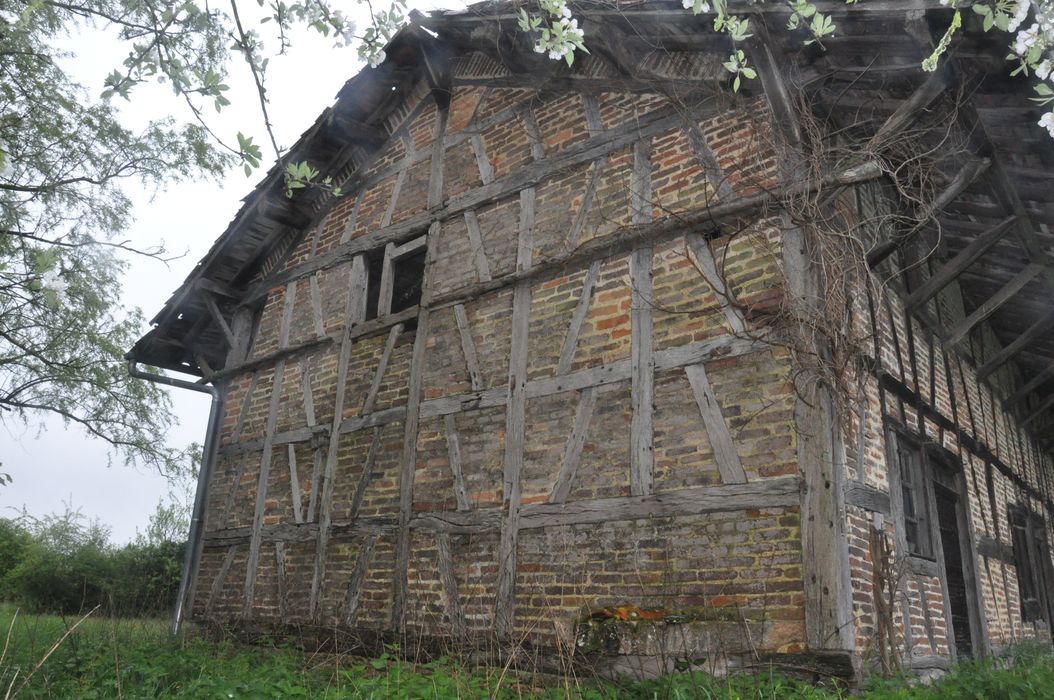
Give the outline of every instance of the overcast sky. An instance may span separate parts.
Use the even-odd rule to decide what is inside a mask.
[[[128,542],[145,524],[169,486],[159,474],[117,463],[109,467],[105,444],[88,439],[80,430],[53,419],[43,427],[0,422],[0,462],[14,483],[0,488],[0,516],[8,516],[22,507],[35,516],[63,510],[65,502],[110,526],[114,543]],[[237,168],[221,182],[189,182],[170,186],[168,190],[154,194],[140,191],[135,194],[135,224],[129,235],[136,245],[147,246],[163,239],[170,251],[186,254],[168,265],[145,258],[132,259],[123,294],[128,307],[139,306],[150,319],[229,224],[244,197],[267,170],[267,164],[249,179]],[[293,34],[294,45],[287,56],[272,58],[268,68],[269,108],[280,146],[289,147],[333,99],[342,84],[362,67],[353,48],[332,49],[332,41],[310,31]],[[229,94],[233,103],[212,123],[219,133],[232,141],[238,131],[253,135],[261,146],[268,144],[245,63],[232,61]],[[72,38],[68,43],[76,57],[70,68],[95,95],[101,91],[103,77],[119,64],[125,50],[94,35]],[[203,441],[209,406],[209,395],[181,390],[169,390],[181,425],[166,437],[171,445]],[[185,110],[166,86],[149,85],[138,88],[121,110],[129,126],[167,114],[185,118]],[[352,16],[361,6],[335,0],[334,5]]]

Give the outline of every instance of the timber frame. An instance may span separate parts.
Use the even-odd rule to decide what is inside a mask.
[[[1024,508],[1046,527],[1054,522],[1054,232],[1054,146],[1038,127],[1027,78],[1012,78],[986,36],[966,26],[935,73],[917,70],[948,10],[935,0],[871,0],[860,7],[818,2],[836,17],[840,33],[809,49],[784,29],[786,7],[753,4],[750,55],[760,77],[734,96],[721,63],[727,41],[675,2],[578,3],[591,53],[569,68],[540,57],[516,27],[515,3],[490,3],[455,13],[418,14],[388,45],[384,64],[360,72],[254,191],[227,230],[156,317],[128,358],[224,386],[229,399],[210,495],[203,569],[194,573],[194,616],[371,630],[369,634],[469,638],[483,626],[504,644],[538,622],[549,545],[624,530],[639,543],[669,540],[648,556],[669,563],[677,546],[720,545],[724,518],[750,522],[749,544],[776,561],[784,543],[800,566],[774,569],[778,594],[675,585],[677,606],[740,604],[742,633],[768,655],[810,653],[818,668],[836,654],[850,675],[872,660],[871,633],[883,628],[882,661],[924,670],[1042,632],[1008,603],[1018,591],[1008,509]],[[768,321],[780,303],[818,314],[828,281],[815,261],[816,227],[793,209],[798,200],[813,198],[854,226],[863,273],[890,293],[870,295],[853,312],[868,331],[851,364],[861,368],[856,397],[826,378],[800,380],[797,354],[831,359],[836,349],[813,337],[804,349]],[[903,496],[913,483],[896,450],[903,442],[917,451],[928,548],[912,551]],[[889,196],[891,176],[906,160],[904,138],[937,150],[935,174],[914,191]],[[313,187],[284,196],[283,163],[304,160],[341,184],[341,199]],[[597,309],[624,287],[625,343],[591,357],[599,328],[624,322],[597,317]],[[777,253],[760,291],[736,273],[735,260],[768,260],[736,247],[767,236]],[[860,145],[857,160],[808,169],[819,131]],[[768,410],[738,393],[753,377],[785,410],[765,442],[751,437]],[[669,434],[699,435],[693,469],[674,475]],[[572,98],[577,132],[562,143],[542,115]],[[594,474],[603,430],[619,447],[612,484]],[[670,327],[691,322],[690,312],[719,330],[670,341]],[[616,189],[626,195],[624,222],[596,219]],[[668,310],[670,289],[684,287],[708,304]],[[898,580],[880,580],[879,551],[898,557]],[[670,148],[693,174],[670,187]],[[598,586],[582,600],[614,601],[626,588]],[[667,610],[666,596],[642,582],[640,599]],[[574,199],[553,200],[553,181],[573,181]],[[764,132],[772,143],[753,151],[734,142]],[[728,632],[710,617],[684,636]],[[893,598],[860,597],[862,578]],[[511,169],[502,144],[515,141],[520,163]],[[893,225],[869,225],[876,202]],[[540,475],[541,442],[557,443]],[[641,645],[622,627],[622,654]],[[493,136],[514,122],[522,140]],[[569,640],[557,626],[538,643]],[[740,119],[727,135],[706,125]],[[540,325],[558,306],[556,330]],[[560,415],[558,432],[543,418]]]

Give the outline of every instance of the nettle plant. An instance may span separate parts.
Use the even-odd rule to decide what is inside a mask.
[[[1009,74],[1034,74],[1037,79],[1034,101],[1047,107],[1054,103],[1054,0],[940,0],[954,11],[944,33],[931,55],[924,60],[921,67],[926,71],[936,71],[939,58],[947,51],[953,37],[963,24],[963,12],[970,11],[981,16],[985,32],[997,29],[1008,34],[1008,60],[1013,66]],[[584,36],[565,0],[541,0],[538,12],[519,11],[519,28],[536,36],[535,50],[572,65],[575,50],[585,51]],[[749,0],[733,4],[726,0],[682,0],[683,7],[696,15],[712,13],[714,30],[726,34],[732,41],[733,51],[723,65],[734,76],[733,87],[738,90],[743,79],[755,79],[756,73],[749,63],[749,53],[741,46],[751,35],[749,18],[736,14],[736,8],[745,9],[764,0]],[[823,39],[836,34],[837,26],[830,14],[825,14],[807,0],[784,0],[791,12],[787,25],[788,30],[806,29],[809,35],[804,44],[822,43]],[[1054,108],[1042,115],[1039,123],[1054,137]],[[858,0],[846,0],[846,5],[854,5]]]

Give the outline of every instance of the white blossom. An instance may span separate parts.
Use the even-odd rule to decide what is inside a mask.
[[[1031,4],[1030,0],[1019,0],[1017,4],[1016,10],[1008,25],[1008,32],[1015,33],[1027,17]]]
[[[57,299],[61,301],[65,292],[69,286],[68,282],[61,278],[61,272],[57,269],[51,269],[41,275],[41,284],[42,288],[53,292]]]
[[[383,50],[379,50],[379,51],[369,58],[369,65],[373,68],[377,67],[386,60],[386,54]]]
[[[1028,52],[1037,42],[1039,33],[1039,26],[1034,24],[1027,29],[1017,33],[1014,50],[1019,56],[1025,56]]]
[[[1054,66],[1052,63],[1051,59],[1045,59],[1035,67],[1035,75],[1041,80],[1046,80],[1050,75]]]
[[[1043,115],[1038,122],[1039,126],[1046,128],[1049,134],[1054,138],[1054,110]]]

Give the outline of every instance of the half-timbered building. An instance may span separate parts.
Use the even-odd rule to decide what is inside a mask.
[[[676,1],[577,4],[589,49],[569,67],[537,53],[516,24],[515,4],[486,4],[458,12],[419,15],[388,45],[384,63],[359,72],[263,182],[129,354],[130,360],[199,377],[218,392],[217,434],[202,473],[201,533],[193,540],[184,615],[198,623],[280,632],[296,627],[368,641],[400,638],[527,647],[610,665],[706,659],[714,670],[763,661],[834,664],[848,676],[869,664],[929,668],[1047,634],[1054,615],[1050,543],[1054,512],[1054,267],[1054,144],[1038,125],[1029,77],[1009,77],[998,42],[967,22],[934,74],[918,69],[946,27],[950,10],[934,0],[870,0],[857,6],[818,2],[837,19],[838,33],[805,47],[781,4],[744,4],[754,32],[743,48],[759,75],[734,92],[723,64],[732,48],[706,15],[692,16]],[[307,187],[286,196],[283,163],[307,161],[341,188]]]

